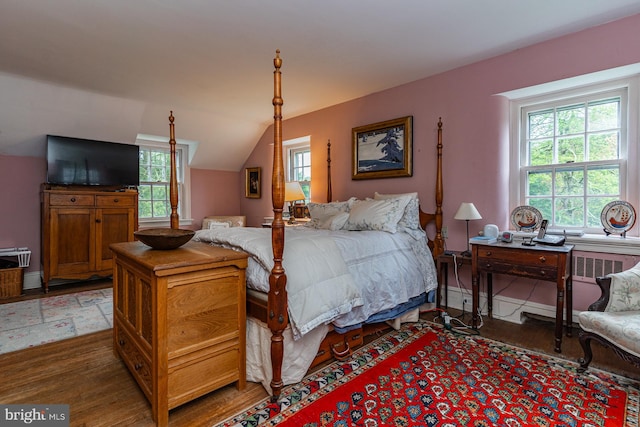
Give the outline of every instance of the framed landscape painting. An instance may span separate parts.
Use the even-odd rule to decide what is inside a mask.
[[[251,168],[246,168],[246,179],[245,198],[261,198],[261,167],[253,167]]]
[[[412,115],[360,127],[352,128],[353,147],[352,179],[366,179],[396,177],[407,177],[412,176]]]

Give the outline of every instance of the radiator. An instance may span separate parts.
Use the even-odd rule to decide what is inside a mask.
[[[632,267],[634,265],[633,260],[629,260],[630,257],[613,254],[586,252],[576,252],[573,257],[573,281],[588,282],[594,283],[595,277],[605,276],[611,273],[617,273]]]

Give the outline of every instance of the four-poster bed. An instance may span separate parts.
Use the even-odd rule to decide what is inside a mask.
[[[277,50],[274,62],[274,148],[272,182],[272,202],[274,217],[270,230],[258,228],[201,230],[196,233],[196,240],[247,251],[250,255],[247,276],[248,289],[261,280],[265,283],[260,290],[247,289],[247,357],[248,379],[261,381],[277,401],[285,382],[283,378],[283,365],[289,384],[292,380],[290,370],[301,369],[305,373],[309,365],[295,366],[299,359],[310,358],[299,354],[307,346],[313,352],[309,364],[326,359],[315,357],[318,347],[323,348],[321,341],[334,343],[328,348],[338,357],[349,353],[349,340],[362,343],[363,325],[372,319],[391,320],[411,310],[417,313],[417,307],[435,294],[437,283],[433,259],[445,250],[442,235],[442,122],[438,121],[435,204],[435,213],[427,214],[418,207],[417,193],[383,195],[376,193],[375,198],[360,202],[354,198],[344,202],[332,202],[330,143],[327,144],[327,204],[310,204],[312,220],[319,230],[296,227],[285,230],[283,215],[285,185],[282,144],[281,59]],[[368,206],[392,208],[398,212],[395,222],[401,224],[415,217],[415,229],[396,233],[395,223],[391,229],[359,228],[362,224],[353,221],[354,212]],[[323,275],[327,269],[332,271],[321,278],[321,286],[313,289],[312,300],[301,300],[302,307],[297,306],[301,294],[308,293],[309,289],[298,289],[300,283],[311,280],[298,270],[315,270],[310,275]],[[347,293],[335,295],[343,305],[330,307],[331,317],[323,312],[314,313],[312,305],[329,298],[321,294],[329,289],[333,293],[343,285]],[[335,210],[336,215],[327,219],[328,226],[319,226],[313,208]],[[264,254],[265,244],[257,249],[244,245],[264,237],[264,233],[270,233],[269,258]],[[305,266],[301,253],[311,246],[321,247],[322,256],[310,255]],[[435,223],[435,238],[429,240],[424,231],[429,223]],[[265,275],[260,279],[252,280],[252,263]],[[345,221],[343,227],[333,227],[338,216]],[[263,371],[254,374],[251,365]],[[259,340],[263,346],[256,345],[253,340]],[[380,285],[382,290],[368,288]],[[332,328],[342,333],[328,332]],[[376,270],[369,276],[369,270]]]

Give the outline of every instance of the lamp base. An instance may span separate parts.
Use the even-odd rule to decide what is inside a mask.
[[[465,257],[471,257],[471,252],[468,250],[462,252],[461,251],[460,256]]]

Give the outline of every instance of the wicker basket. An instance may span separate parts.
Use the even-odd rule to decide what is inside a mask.
[[[24,267],[18,267],[16,268],[10,268],[0,269],[0,299],[21,296],[23,289]]]

